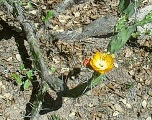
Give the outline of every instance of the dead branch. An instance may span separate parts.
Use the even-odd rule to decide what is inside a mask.
[[[108,16],[106,17],[101,17],[91,23],[85,27],[83,28],[82,32],[76,31],[66,31],[61,33],[57,33],[56,36],[59,39],[64,41],[71,40],[80,40],[84,38],[88,38],[93,36],[97,36],[108,35],[109,33],[113,33],[114,31],[114,27],[117,21],[117,17],[113,16]]]
[[[63,81],[61,81],[61,80],[50,75],[48,71],[49,71],[44,62],[41,51],[40,51],[37,38],[35,32],[34,28],[31,23],[30,21],[26,20],[26,19],[22,11],[23,11],[23,10],[20,5],[14,2],[14,7],[13,11],[10,11],[15,17],[17,13],[17,18],[23,28],[24,32],[25,31],[28,43],[30,46],[30,50],[32,54],[32,57],[34,66],[37,70],[39,74],[40,78],[42,82],[44,81],[54,90],[58,92],[58,91],[62,91],[63,89]],[[8,7],[8,6],[9,5],[5,6]],[[10,10],[9,7],[8,9]]]

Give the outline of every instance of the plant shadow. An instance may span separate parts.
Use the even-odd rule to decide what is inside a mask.
[[[65,76],[64,78],[64,91],[62,91],[55,94],[57,94],[57,98],[55,99],[52,98],[50,94],[46,92],[44,98],[43,97],[42,109],[39,114],[42,115],[52,111],[55,111],[61,108],[63,103],[62,102],[62,98],[65,97],[75,98],[79,97],[91,89],[92,88],[88,88],[88,84],[90,84],[92,78],[90,78],[87,82],[80,84],[74,88],[73,89],[69,89],[69,88],[67,85],[66,77]],[[3,39],[8,40],[12,38],[10,37],[14,37],[15,39],[16,44],[18,48],[19,53],[23,62],[23,63],[27,69],[32,69],[32,61],[31,61],[26,48],[24,44],[24,40],[26,40],[26,35],[24,31],[17,28],[13,26],[11,26],[6,22],[0,18],[0,24],[3,28],[0,32],[1,36],[0,37],[0,41]],[[30,100],[26,105],[26,111],[25,115],[24,120],[30,120],[30,118],[33,106],[32,106],[37,97],[38,93],[40,89],[40,85],[38,81],[36,76],[33,77],[32,86],[33,86],[32,93]],[[75,68],[68,74],[67,78],[71,78],[71,76],[78,76],[80,73],[80,68]],[[19,31],[21,32],[18,32]]]
[[[150,47],[146,46],[142,46],[138,43],[138,39],[136,38],[131,37],[129,41],[127,43],[128,46],[136,48],[142,49],[146,52],[148,52],[152,53],[152,46]]]
[[[21,60],[22,58],[23,63],[25,66],[25,68],[30,68],[31,70],[32,66],[31,68],[32,61],[30,60],[30,56],[28,54],[26,47],[24,45],[24,40],[26,40],[26,36],[24,32],[21,30],[13,26],[11,26],[6,22],[2,19],[0,17],[0,25],[2,26],[2,30],[0,30],[0,42],[2,39],[7,40],[11,39],[11,37],[14,37],[15,39],[16,44],[18,48],[19,53],[21,56]]]

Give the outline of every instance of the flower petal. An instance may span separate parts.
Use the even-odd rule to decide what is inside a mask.
[[[93,69],[102,74],[104,74],[109,71],[113,69],[111,68],[114,68],[114,59],[112,55],[108,53],[106,53],[96,52],[93,57],[90,61],[90,64]]]

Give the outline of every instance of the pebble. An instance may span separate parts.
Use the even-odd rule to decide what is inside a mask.
[[[120,101],[124,104],[126,105],[127,104],[126,99],[127,98],[123,99],[121,97]]]
[[[35,10],[31,10],[33,11],[29,11],[29,13],[36,15],[37,13],[37,11]]]
[[[24,44],[26,46],[28,46],[29,45],[27,41],[25,39]]]
[[[4,85],[3,85],[0,87],[4,90],[6,90],[6,86]]]
[[[10,100],[12,100],[13,96],[9,93],[5,93],[4,96],[5,97]]]
[[[0,94],[0,99],[4,99],[5,97],[1,95]]]
[[[59,22],[62,22],[60,23],[65,24],[67,22],[65,16],[61,15],[59,15],[58,19],[59,17]]]
[[[149,97],[149,95],[146,94],[141,97],[145,100],[147,100]]]
[[[114,107],[116,111],[123,112],[123,110],[119,104],[115,104]]]
[[[75,110],[74,112],[73,110],[69,115],[69,117],[74,117],[76,114]]]
[[[1,115],[0,113],[0,120],[4,120],[4,116],[3,118]],[[7,120],[8,120],[8,119],[7,118]]]
[[[68,68],[62,68],[60,73],[70,72],[69,71],[71,70]]]
[[[20,54],[16,54],[16,59],[19,61],[21,61],[21,57]]]
[[[149,90],[148,93],[148,95],[152,96],[152,90]]]
[[[93,103],[89,103],[88,105],[89,107],[93,107],[94,106]]]
[[[141,83],[138,83],[137,88],[137,89],[141,90],[139,89],[142,89],[142,87]]]
[[[113,114],[113,116],[118,116],[119,114],[118,110],[117,112],[116,110]]]
[[[146,100],[145,99],[142,103],[142,107],[145,108],[146,108],[147,104]]]
[[[132,107],[128,102],[126,105],[127,108],[131,109]]]
[[[145,85],[150,85],[151,83],[151,81],[150,80],[146,80],[145,83]]]
[[[150,118],[149,116],[148,118],[145,119],[147,120],[152,120],[151,116]]]
[[[80,12],[78,12],[74,13],[75,18],[76,17],[79,17],[80,16]]]
[[[135,74],[134,70],[130,70],[129,73],[129,74],[133,76]]]
[[[126,52],[125,57],[130,57],[133,53],[129,48],[125,51],[125,54]]]
[[[117,69],[119,67],[118,64],[118,63],[115,62],[114,65]]]
[[[0,88],[3,84],[2,81],[0,81]]]
[[[10,57],[6,60],[8,61],[12,61],[12,57]]]

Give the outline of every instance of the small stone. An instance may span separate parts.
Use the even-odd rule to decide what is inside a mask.
[[[150,47],[150,43],[147,41],[145,41],[144,46]]]
[[[128,102],[126,105],[127,108],[131,109],[132,107]]]
[[[36,28],[39,26],[39,23],[36,23],[34,24]]]
[[[119,114],[118,110],[117,112],[116,110],[113,114],[113,116],[118,116]]]
[[[89,103],[88,107],[89,105],[89,107],[93,107],[93,103]]]
[[[0,81],[0,88],[3,84],[2,81]]]
[[[129,73],[129,74],[133,76],[135,74],[134,70],[130,70]]]
[[[123,110],[119,104],[115,104],[114,106],[115,110],[120,111],[118,112],[123,112]]]
[[[46,6],[42,6],[42,9],[45,10],[46,10]]]
[[[137,88],[138,89],[142,89],[142,87],[141,83],[138,83]]]
[[[129,57],[133,54],[132,50],[130,50],[129,48],[125,50],[125,54],[126,52],[125,57]]]
[[[150,85],[151,83],[151,81],[150,80],[146,80],[145,83],[145,85]]]
[[[141,83],[144,82],[142,78],[139,78],[139,80]]]
[[[4,116],[3,118],[2,114],[0,114],[0,120],[4,120]],[[8,120],[8,119],[7,118],[7,120]]]
[[[36,15],[37,13],[37,11],[35,10],[29,11],[30,14],[32,14]]]
[[[149,115],[148,119],[147,117],[146,120],[152,120],[152,119]]]
[[[147,100],[149,97],[149,95],[146,94],[141,97],[145,100]]]
[[[29,45],[27,41],[25,39],[24,44],[26,46],[28,46]]]
[[[73,110],[69,115],[69,117],[74,117],[76,114],[75,110],[74,112]]]
[[[64,24],[68,21],[66,21],[66,16],[62,15],[59,15],[58,20],[59,18],[59,23],[60,21],[63,25]]]
[[[142,107],[145,108],[146,108],[147,104],[146,100],[145,99],[142,103]]]
[[[0,99],[4,99],[5,97],[2,95],[0,95]]]
[[[100,120],[100,118],[99,117],[95,117],[95,120]]]
[[[8,61],[12,61],[12,57],[10,57],[6,60]]]
[[[20,54],[16,54],[16,59],[19,61],[21,61],[21,57]]]
[[[123,99],[120,99],[121,102],[126,105],[127,104],[126,99],[127,98]]]
[[[59,29],[55,31],[59,32],[63,32],[65,30],[63,29]]]
[[[79,17],[80,16],[80,12],[78,12],[74,13],[75,18],[76,17]]]
[[[148,95],[152,96],[152,90],[149,90]]]
[[[10,100],[12,100],[13,96],[9,93],[5,93],[4,96],[5,97]]]
[[[6,90],[6,86],[4,85],[2,85],[1,88],[5,90]]]
[[[70,72],[69,71],[71,70],[68,68],[62,68],[60,73]]]
[[[114,65],[117,69],[119,67],[118,64],[118,63],[115,62]]]
[[[53,62],[56,64],[60,63],[60,58],[56,56],[53,57]]]

